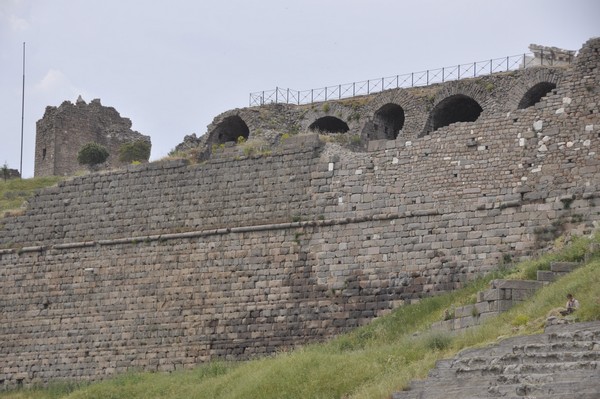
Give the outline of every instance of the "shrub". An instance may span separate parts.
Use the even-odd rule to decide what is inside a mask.
[[[511,324],[516,327],[522,326],[526,325],[529,321],[529,317],[525,315],[521,314],[519,314],[513,319]]]
[[[269,145],[265,140],[261,139],[251,139],[253,140],[245,141],[239,145],[244,155],[248,157],[258,155],[262,156],[270,154]]]
[[[91,167],[105,162],[109,156],[107,149],[103,146],[94,142],[86,144],[79,150],[77,157],[78,162],[83,165],[87,165]]]
[[[5,162],[1,169],[2,172],[2,176],[5,182],[10,176],[10,172],[8,166],[9,165]]]
[[[433,350],[444,350],[450,347],[453,338],[449,335],[441,332],[433,332],[425,337],[425,344],[428,349]]]
[[[147,162],[150,156],[151,147],[151,143],[145,140],[139,140],[127,143],[120,146],[119,151],[119,161],[129,163],[137,161],[138,162]]]
[[[448,321],[446,320],[451,320],[455,318],[455,311],[454,307],[451,307],[451,308],[444,310],[443,319],[443,320]]]

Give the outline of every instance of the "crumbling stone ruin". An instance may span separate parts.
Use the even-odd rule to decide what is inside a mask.
[[[172,371],[212,359],[246,359],[329,338],[352,329],[413,300],[462,287],[464,283],[499,267],[507,256],[516,261],[537,254],[564,231],[591,232],[600,218],[600,38],[587,41],[570,66],[546,66],[411,89],[396,89],[364,97],[299,106],[276,104],[228,111],[216,117],[201,144],[197,162],[175,159],[71,178],[34,196],[23,214],[3,218],[0,233],[0,383],[3,388],[66,379],[95,380],[133,369]]]
[[[6,180],[10,179],[21,178],[20,173],[18,169],[12,169],[7,167],[3,167],[0,171],[0,179]]]
[[[103,106],[99,99],[94,99],[88,104],[79,96],[75,104],[68,101],[63,102],[59,107],[48,106],[43,117],[36,123],[36,142],[34,176],[73,175],[78,171],[85,168],[77,162],[77,155],[82,146],[91,142],[95,142],[106,147],[109,153],[108,159],[99,169],[108,169],[122,167],[127,164],[119,160],[119,150],[123,144],[129,143],[140,140],[150,143],[150,137],[131,130],[131,121],[127,118],[123,118],[114,108]]]
[[[561,49],[556,47],[548,47],[535,44],[530,44],[529,49],[533,54],[533,62],[526,62],[530,65],[541,66],[545,65],[548,66],[563,66],[571,64],[575,56],[575,51]]]

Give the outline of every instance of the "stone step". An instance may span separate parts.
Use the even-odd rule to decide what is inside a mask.
[[[555,272],[544,270],[538,270],[537,273],[537,281],[546,282],[552,282],[557,278],[557,274]]]
[[[482,376],[520,373],[531,373],[540,374],[553,372],[557,373],[565,371],[600,369],[600,361],[589,361],[544,363],[538,364],[531,363],[519,364],[510,364],[506,365],[500,364],[472,365],[474,366],[460,365],[454,367],[456,378],[470,378],[470,376]]]
[[[597,360],[600,353],[600,343],[596,342],[591,342],[587,343],[564,343],[540,345],[541,346],[528,345],[526,349],[516,347],[511,351],[501,351],[495,352],[491,349],[487,352],[483,352],[464,354],[458,358],[454,359],[453,367],[460,364],[474,365],[479,364],[489,364],[493,361],[496,364],[507,364],[512,361],[527,362],[535,362],[550,361],[553,359],[559,359],[576,361],[581,360]],[[445,368],[441,365],[440,368]]]
[[[599,392],[595,389],[585,391],[581,391],[576,388],[576,393],[571,394],[566,398],[571,399],[599,399]],[[543,399],[565,399],[565,394],[559,393],[561,394],[550,394],[544,395]],[[508,397],[504,397],[503,399],[536,399],[539,397],[533,396],[534,397],[513,396]]]
[[[472,389],[466,389],[465,387],[453,388],[446,386],[435,389],[395,392],[390,398],[395,399],[475,399],[496,398],[501,397],[504,399],[573,399],[598,399],[600,394],[597,386],[584,387],[579,384],[579,381],[569,382],[563,393],[563,387],[561,387],[561,392],[554,392],[551,387],[541,397],[539,394],[519,395],[527,390],[516,386],[512,388],[515,390],[509,393],[501,392],[497,392],[494,386],[484,387],[479,386]]]
[[[491,281],[490,285],[492,289],[505,289],[528,290],[536,290],[542,287],[543,285],[541,282],[533,280],[514,280],[498,279]]]
[[[596,351],[600,350],[600,343],[597,341],[592,341],[572,342],[567,341],[563,342],[555,342],[539,344],[529,344],[521,346],[517,345],[514,346],[512,352],[515,354],[527,354],[553,352],[575,352]]]
[[[521,398],[527,395],[539,395],[534,397],[547,397],[552,394],[560,394],[564,397],[573,397],[564,394],[573,394],[576,386],[576,393],[599,393],[598,376],[598,371],[594,369],[579,373],[575,379],[572,374],[557,374],[553,373],[537,374],[509,374],[490,379],[482,378],[464,380],[448,378],[442,379],[418,381],[411,383],[410,390],[397,393],[391,396],[395,399],[408,399],[425,397],[430,398],[455,398],[475,397],[479,398],[494,397],[509,397],[514,394]],[[427,395],[421,395],[424,391]]]
[[[414,390],[397,392],[392,395],[392,399],[417,399],[426,398],[431,399],[435,398],[454,399],[454,398],[461,399],[480,399],[486,397],[481,395],[485,391],[485,387],[473,385],[460,386],[452,384],[449,380],[446,385],[435,386],[431,386],[427,384]]]
[[[493,384],[505,383],[506,384],[512,384],[522,381],[517,378],[538,383],[544,383],[549,381],[550,376],[552,381],[571,381],[573,374],[580,375],[598,375],[598,365],[581,365],[572,365],[561,370],[547,369],[544,370],[533,367],[529,370],[525,367],[502,367],[492,366],[493,372],[486,370],[478,370],[481,372],[467,373],[462,373],[443,371],[430,375],[426,380],[413,382],[418,385],[425,383],[430,386],[443,385],[448,383],[448,381],[454,381],[463,385],[469,384],[469,381],[474,381],[480,385],[484,383]]]
[[[600,331],[596,330],[597,331],[568,331],[564,332],[552,333],[548,334],[547,338],[548,342],[553,343],[559,342],[582,341],[596,341],[596,342],[600,340]]]
[[[575,262],[552,262],[550,265],[550,270],[537,270],[537,281],[546,283],[554,281],[558,278],[571,272],[581,265],[581,263]]]
[[[548,398],[551,394],[563,398],[579,398],[578,394],[584,390],[590,393],[600,394],[597,384],[590,382],[587,386],[580,380],[571,380],[557,383],[554,382],[542,384],[531,383],[525,382],[516,384],[493,386],[488,387],[488,393],[503,397],[510,395],[514,395],[521,398],[527,397],[538,398]]]
[[[510,338],[498,342],[497,344],[480,348],[471,348],[463,350],[453,359],[450,361],[455,362],[466,359],[475,358],[496,357],[515,353],[532,352],[543,352],[556,349],[558,346],[554,347],[549,343],[544,342],[540,343],[540,339],[535,336],[518,337]],[[579,346],[573,345],[573,351],[586,350],[584,346],[579,350]],[[562,344],[566,351],[568,348],[568,342],[563,343],[556,343],[556,345]],[[594,343],[588,343],[588,347],[592,347]]]
[[[443,380],[446,379],[467,380],[475,378],[478,380],[494,380],[502,376],[515,374],[538,375],[578,372],[582,373],[588,370],[600,370],[600,360],[588,360],[576,362],[536,363],[508,364],[477,364],[469,366],[462,364],[458,364],[454,367],[445,369],[441,368],[430,371],[428,378]]]
[[[591,322],[575,323],[574,324],[564,325],[551,326],[546,328],[542,337],[545,336],[562,335],[570,333],[582,334],[596,334],[600,333],[600,322],[596,321]]]
[[[449,399],[513,397],[522,399],[527,398],[600,398],[600,322],[591,322],[547,327],[544,334],[508,338],[488,347],[462,350],[455,358],[440,360],[425,380],[412,382],[408,391],[394,393],[392,399],[415,399],[432,398]]]
[[[458,360],[453,364],[453,368],[460,367],[491,366],[505,366],[519,364],[532,364],[555,363],[577,362],[600,361],[600,351],[580,351],[578,352],[547,352],[519,353],[507,354],[496,357],[479,357],[467,358]]]
[[[571,272],[581,265],[581,263],[575,262],[552,262],[550,265],[550,269],[552,272],[561,273],[567,273]]]

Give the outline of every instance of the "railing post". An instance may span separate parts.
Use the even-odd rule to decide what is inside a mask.
[[[308,92],[306,96],[301,98],[301,90],[296,90],[297,101],[293,101],[293,94],[294,90],[287,88],[285,92],[282,89],[282,103],[291,104],[307,104]],[[249,106],[260,106],[266,104],[266,93],[270,93],[269,98],[270,103],[273,103],[273,96],[271,90],[264,91],[260,92],[249,93]],[[531,59],[531,63],[535,65],[535,58],[540,59],[539,65],[553,65],[555,60],[551,51],[549,58],[544,64],[545,53],[543,49],[541,49],[538,57],[534,53]],[[516,65],[518,54],[513,64],[510,56],[506,56],[505,67],[507,72],[511,69],[512,65]],[[439,72],[430,77],[430,70],[426,70],[426,84],[430,85],[439,74]],[[321,89],[316,89],[320,92],[324,91],[324,101],[328,101],[331,93],[328,86]],[[528,68],[528,53],[523,53],[522,58],[522,68]],[[280,100],[279,95],[279,87],[275,87],[274,103],[278,104]],[[456,66],[457,76],[457,80],[463,79],[460,63]],[[495,74],[494,59],[490,59],[489,74]],[[442,66],[441,71],[442,75],[441,82],[446,83],[446,68]],[[382,76],[381,80],[381,93],[386,89],[386,78]],[[473,78],[478,76],[477,62],[473,62]],[[371,80],[366,80],[367,91],[366,95],[371,95]],[[356,82],[352,82],[352,97],[357,96],[356,87]],[[340,83],[337,88],[338,90],[338,99],[342,100],[342,86]],[[314,89],[310,89],[310,103],[315,103],[314,93]],[[410,87],[415,87],[414,72],[410,73],[411,79]],[[498,72],[502,72],[502,65],[501,58],[498,58]],[[400,88],[399,73],[396,76],[396,89]],[[403,74],[403,88],[407,80],[407,74]],[[418,72],[418,81],[423,80],[422,72]],[[377,79],[374,79],[374,88],[373,92],[376,93]],[[454,80],[451,70],[448,76],[449,80]],[[481,72],[485,74],[485,60]],[[364,80],[360,85],[360,90],[364,89]],[[394,87],[391,80],[388,85],[390,89]],[[569,57],[569,63],[573,61],[573,57]],[[335,93],[335,86],[331,86],[332,89]],[[348,87],[345,91],[345,94],[349,91]],[[465,75],[468,76],[468,67]],[[335,98],[334,92],[331,98]],[[393,76],[387,79],[393,79]],[[290,93],[292,97],[290,101]]]

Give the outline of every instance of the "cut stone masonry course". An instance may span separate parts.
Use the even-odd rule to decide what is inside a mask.
[[[191,366],[214,358],[245,359],[329,338],[368,322],[407,302],[460,287],[475,277],[496,269],[507,253],[515,260],[532,256],[565,229],[589,232],[600,215],[600,169],[598,132],[585,126],[600,126],[598,107],[589,108],[589,104],[600,104],[599,91],[585,82],[598,82],[598,39],[585,44],[573,67],[558,72],[557,87],[533,107],[518,110],[516,97],[494,108],[489,97],[477,121],[452,124],[422,138],[410,106],[404,106],[405,124],[396,140],[370,141],[368,151],[351,152],[314,134],[295,134],[268,154],[245,155],[237,146],[217,151],[202,163],[192,165],[178,159],[71,178],[34,196],[23,214],[4,218],[0,232],[0,376],[3,387],[71,379],[94,380],[132,369],[167,371]],[[266,108],[235,110],[249,127],[251,141],[262,114],[280,109],[285,119],[295,117],[297,109],[270,106]],[[364,107],[375,111],[396,97],[405,100],[409,97],[405,92],[383,93]],[[510,75],[493,77],[500,91],[516,82]],[[324,111],[315,109],[296,121],[303,126]],[[442,86],[448,94],[457,94],[463,82]],[[332,105],[330,112],[343,111],[343,105]],[[533,131],[535,121],[544,121],[539,131]],[[522,75],[545,74],[543,68]],[[349,123],[350,133],[357,132],[357,125]],[[541,140],[548,150],[539,152]],[[252,113],[255,123],[244,119]]]

